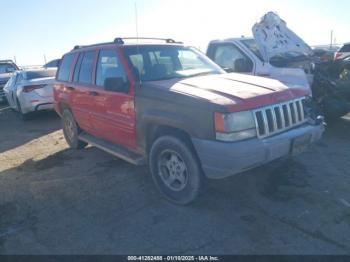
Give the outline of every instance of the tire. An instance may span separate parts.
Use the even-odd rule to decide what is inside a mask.
[[[69,146],[73,149],[81,149],[87,146],[87,143],[82,141],[78,139],[78,136],[81,131],[76,122],[72,114],[68,109],[64,109],[63,111],[62,118],[62,127],[65,139]]]
[[[153,144],[150,152],[149,163],[151,174],[154,182],[159,191],[163,194],[166,199],[173,203],[181,205],[186,205],[194,201],[198,195],[203,185],[204,180],[199,163],[195,155],[186,143],[176,137],[170,136],[162,136],[156,140]]]
[[[24,121],[29,120],[30,116],[30,114],[28,113],[23,113],[20,102],[19,101],[17,97],[16,101],[18,113],[21,120]]]

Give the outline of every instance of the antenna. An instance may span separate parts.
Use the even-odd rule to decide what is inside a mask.
[[[137,40],[136,38],[137,49],[137,53],[140,54],[139,44],[139,40],[138,23],[138,19],[137,4],[138,3],[134,2],[135,10],[135,24],[136,34]],[[139,77],[138,76],[139,80],[139,85],[141,88],[142,83],[141,78],[141,73],[139,69],[136,71],[138,71]]]
[[[134,3],[135,9],[135,26],[136,30],[137,44],[138,42],[139,35],[138,32],[138,15],[137,8],[137,4],[136,2]]]

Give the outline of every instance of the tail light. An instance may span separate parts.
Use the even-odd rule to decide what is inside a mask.
[[[33,91],[34,90],[39,89],[45,87],[45,85],[27,85],[29,86],[24,86],[23,88],[23,92],[28,93]]]
[[[334,56],[334,60],[340,59],[339,58],[343,55],[341,53],[337,52],[336,52]]]

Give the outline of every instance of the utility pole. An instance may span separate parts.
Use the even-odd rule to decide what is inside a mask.
[[[331,36],[330,49],[332,49],[333,43],[333,30],[331,30]]]
[[[47,63],[46,56],[44,53],[44,64],[46,64]]]
[[[17,63],[16,56],[14,56],[14,61],[16,65]]]

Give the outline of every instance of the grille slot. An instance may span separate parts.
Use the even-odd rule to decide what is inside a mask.
[[[302,98],[291,101],[258,109],[253,111],[255,119],[258,137],[261,138],[280,133],[296,126],[303,124],[306,120],[304,114],[303,101],[306,98]]]

